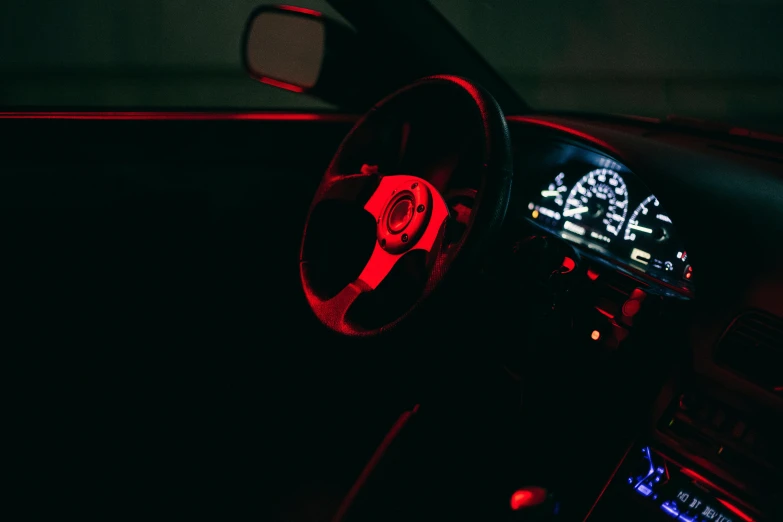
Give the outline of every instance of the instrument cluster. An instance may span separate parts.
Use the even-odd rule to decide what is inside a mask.
[[[617,261],[655,278],[683,288],[691,288],[693,273],[685,246],[663,205],[636,176],[623,166],[607,157],[585,152],[541,169],[537,188],[533,188],[527,204],[527,219],[588,251]]]

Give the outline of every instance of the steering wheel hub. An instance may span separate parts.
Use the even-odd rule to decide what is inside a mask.
[[[400,233],[407,227],[413,216],[413,204],[411,198],[402,198],[395,203],[388,216],[388,228],[391,233]]]
[[[381,188],[375,197],[379,200],[386,199],[385,205],[381,204],[383,209],[381,215],[377,216],[377,239],[382,248],[388,252],[396,254],[407,251],[415,244],[426,228],[431,217],[432,197],[430,190],[426,182],[419,182],[409,176],[400,176],[399,181],[388,187],[389,192],[381,192],[385,187]]]

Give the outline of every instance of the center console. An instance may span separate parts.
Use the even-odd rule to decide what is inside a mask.
[[[632,521],[649,522],[766,522],[783,520],[783,514],[777,500],[780,493],[783,435],[780,427],[768,420],[776,417],[759,412],[721,395],[721,391],[705,385],[692,384],[687,387],[664,389],[654,423],[648,433],[630,446],[586,518],[586,522]]]
[[[707,477],[704,471],[694,469],[690,463],[663,447],[639,442],[631,447],[587,519],[591,522],[606,522],[619,520],[661,522],[676,520],[683,522],[763,522],[768,520],[755,507],[748,504],[728,487],[718,484],[716,480]]]

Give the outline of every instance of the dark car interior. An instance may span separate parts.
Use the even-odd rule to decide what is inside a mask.
[[[242,44],[248,74],[257,81],[334,102],[341,111],[103,110],[32,108],[0,112],[4,268],[4,327],[8,361],[11,495],[31,520],[53,515],[104,518],[151,516],[298,521],[438,520],[764,522],[783,520],[783,300],[783,136],[702,120],[533,111],[427,1],[403,0],[396,3],[331,1],[352,29],[305,8],[267,5],[250,14]],[[324,47],[316,57],[296,36]],[[427,32],[403,30],[404,19]]]

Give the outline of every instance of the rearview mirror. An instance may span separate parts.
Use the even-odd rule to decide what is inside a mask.
[[[361,54],[363,46],[352,29],[326,17],[314,10],[291,6],[262,6],[252,13],[246,25],[242,48],[245,66],[250,76],[266,84],[296,92],[304,92],[345,108],[365,110],[378,96],[378,91],[375,87],[375,78],[366,74],[368,59]]]

